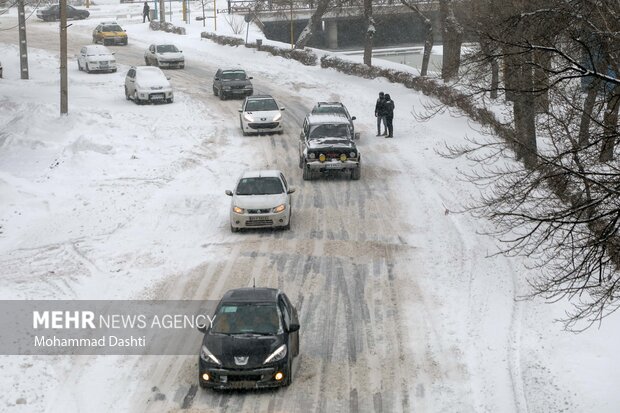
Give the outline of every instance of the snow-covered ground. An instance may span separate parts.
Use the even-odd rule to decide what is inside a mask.
[[[70,29],[71,57],[88,38],[96,20],[117,18],[129,33],[130,47],[114,47],[121,70],[114,74],[85,74],[69,59],[69,116],[60,116],[56,24],[29,20],[30,81],[20,81],[16,30],[0,31],[0,57],[5,71],[0,83],[0,287],[0,299],[217,299],[224,289],[248,285],[254,275],[261,285],[282,287],[301,307],[303,352],[292,387],[275,392],[211,396],[207,391],[194,401],[196,411],[266,411],[569,412],[618,412],[620,407],[619,315],[611,316],[601,326],[577,335],[563,331],[559,322],[568,303],[545,304],[539,300],[517,300],[529,292],[526,279],[537,275],[519,258],[489,257],[496,249],[495,240],[477,234],[491,224],[454,211],[478,190],[459,179],[459,172],[473,168],[466,161],[442,159],[435,151],[479,133],[466,119],[442,114],[419,125],[410,113],[429,98],[381,79],[365,80],[282,59],[251,49],[220,46],[199,38],[203,23],[192,21],[185,36],[150,31],[140,18],[141,3],[120,5],[109,2],[92,6],[92,19],[74,22]],[[126,411],[172,411],[178,409],[190,384],[195,384],[195,358],[97,356],[51,357],[1,356],[0,410],[13,412]],[[339,179],[304,183],[296,163],[296,141],[302,117],[316,100],[342,100],[356,116],[364,167],[359,183]],[[295,214],[291,232],[231,234],[228,228],[228,198],[223,193],[244,168],[280,167],[299,190],[294,195]],[[287,107],[286,133],[282,136],[243,137],[238,127],[238,101],[219,102],[210,92],[213,73],[220,66],[242,66],[253,76],[257,93],[271,93]],[[172,105],[138,106],[124,99],[123,82],[129,64],[141,64],[143,49],[151,42],[164,40],[178,44],[186,55],[187,69],[168,72],[177,91]],[[396,103],[395,139],[375,138],[374,102],[379,89],[391,94]],[[334,324],[310,306],[322,295],[333,296]],[[14,11],[0,18],[0,30],[14,26]],[[233,28],[220,16],[217,34],[229,34]],[[398,64],[375,59],[376,64],[401,68]],[[252,27],[249,39],[262,36]],[[348,313],[369,312],[357,318]]]

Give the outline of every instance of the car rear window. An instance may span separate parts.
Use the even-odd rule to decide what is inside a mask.
[[[107,26],[103,26],[102,31],[107,32],[117,32],[122,31],[122,28],[118,25],[105,25]]]
[[[282,183],[278,177],[256,177],[254,178],[243,178],[240,180],[236,190],[236,195],[269,195],[280,194],[284,192],[284,189]]]
[[[331,113],[347,115],[343,107],[341,106],[315,106],[312,111],[313,114],[322,113]]]

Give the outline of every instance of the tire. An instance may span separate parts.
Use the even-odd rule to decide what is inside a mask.
[[[150,66],[149,60],[145,57],[144,61],[145,59],[145,64],[146,66]]]
[[[361,176],[361,165],[358,165],[358,167],[354,169],[352,169],[351,174],[351,179],[354,180],[359,180]]]
[[[131,100],[126,86],[125,87],[125,94],[126,100]]]
[[[287,375],[284,381],[283,386],[283,387],[287,387],[291,385],[293,381],[292,373],[293,369],[292,362],[292,356],[289,356],[289,359],[287,369]]]
[[[303,169],[304,165],[303,164],[303,158],[301,157],[299,157],[299,161],[298,165],[300,169]]]
[[[213,92],[214,96],[219,96],[219,93],[215,86],[213,86]]]
[[[220,92],[219,94],[220,98],[221,101],[222,99],[222,101],[227,99],[227,98],[224,92]]]
[[[240,120],[240,126],[242,133],[243,136],[247,136],[250,134],[244,130],[242,122]]]
[[[166,99],[166,102],[170,104],[173,103],[174,99],[172,98],[168,98],[170,99]]]
[[[95,44],[97,44],[97,39],[93,36],[92,42]]]
[[[236,228],[231,225],[230,228],[232,233],[236,233],[240,231],[240,228]]]
[[[112,69],[111,71],[112,73],[116,73],[117,71],[117,69]]]
[[[142,104],[142,103],[139,98],[137,92],[138,91],[135,91],[133,97],[134,103],[136,103],[138,105]]]
[[[287,225],[286,225],[281,228],[284,230],[290,230],[291,226],[291,224],[292,212],[289,213],[288,221]]]
[[[308,167],[306,162],[304,161],[302,166],[303,172],[303,173],[302,177],[304,181],[307,181],[312,180],[313,176],[312,171]]]
[[[183,64],[179,65],[180,70],[181,69],[184,69],[186,67],[184,66],[186,65]]]
[[[86,63],[85,66],[85,71],[86,73],[90,73],[91,71],[89,68],[88,63]]]
[[[83,71],[83,70],[79,61],[79,59],[77,63],[78,65],[78,69],[79,71]]]

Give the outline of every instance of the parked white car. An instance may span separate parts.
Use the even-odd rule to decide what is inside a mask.
[[[168,77],[164,74],[160,68],[143,66],[132,66],[128,72],[125,79],[125,96],[127,100],[133,100],[138,104],[152,102],[150,103],[161,102],[173,103],[173,90]]]
[[[88,45],[82,47],[77,57],[78,67],[79,71],[85,71],[88,73],[95,71],[101,71],[116,72],[117,70],[116,60],[113,53],[106,47],[102,45]]]
[[[245,228],[275,228],[290,229],[291,215],[291,195],[296,189],[289,186],[282,172],[278,170],[260,170],[258,171],[247,171],[238,180],[234,191],[226,190],[226,194],[232,197],[230,213],[230,226],[233,233]]]
[[[182,51],[172,44],[151,44],[145,52],[144,57],[145,63],[147,66],[152,65],[164,68],[169,67],[184,68],[185,64],[184,56]]]
[[[255,133],[276,132],[282,135],[283,131],[282,112],[285,108],[279,106],[275,99],[269,95],[255,95],[246,97],[240,110],[240,125],[243,135],[245,136],[251,133]]]

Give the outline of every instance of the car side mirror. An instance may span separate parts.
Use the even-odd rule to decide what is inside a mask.
[[[285,110],[285,107],[281,107],[280,110],[283,111]]]
[[[249,80],[252,80],[254,78],[252,77],[248,77]]]
[[[354,133],[354,138],[355,140],[359,140],[361,135],[359,132],[355,132],[357,133]]]
[[[197,327],[198,330],[203,333],[206,333],[207,327],[205,324],[198,324]]]
[[[239,109],[238,112],[241,113],[243,112],[243,109]]]
[[[166,78],[167,80],[171,80],[171,77],[170,76],[166,76]]]
[[[229,196],[233,196],[233,192],[230,190],[225,190],[225,194]]]
[[[220,79],[217,77],[215,77],[214,80],[216,80],[216,81]]]
[[[356,118],[357,117],[353,116],[352,115],[351,120],[356,120]]]
[[[297,323],[291,323],[288,328],[288,332],[291,333],[298,331],[300,329],[300,325]]]
[[[288,191],[286,192],[289,194],[291,194],[295,192],[296,190],[296,188],[294,187],[289,187]]]

